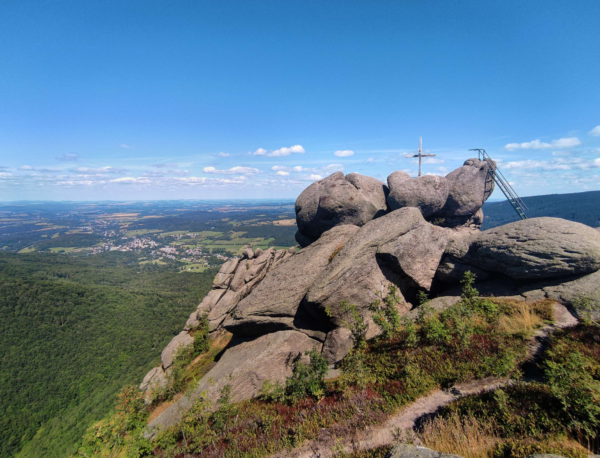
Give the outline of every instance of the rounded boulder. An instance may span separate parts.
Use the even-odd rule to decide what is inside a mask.
[[[415,207],[420,209],[422,214],[425,218],[436,214],[445,206],[449,191],[449,184],[445,177],[427,175],[416,178],[411,178],[408,174],[399,171],[391,174],[388,178],[389,194],[387,199],[390,210],[395,210],[406,207]]]
[[[489,172],[494,165],[477,159],[470,159],[465,162],[463,166],[451,172],[445,177],[449,186],[448,198],[440,214],[447,217],[455,217],[472,215],[476,213],[491,194],[494,188],[494,182]]]
[[[369,221],[386,213],[387,209],[386,195],[388,191],[386,186],[377,179],[354,173],[345,176],[339,171],[327,177],[312,184],[303,191],[296,201],[295,207],[298,230],[306,237],[313,239],[317,239],[326,231],[336,226],[346,224],[362,226]]]

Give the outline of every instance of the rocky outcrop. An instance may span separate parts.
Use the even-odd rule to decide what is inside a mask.
[[[272,247],[266,250],[257,249],[255,253],[250,246],[243,249],[242,258],[233,258],[224,263],[221,267],[213,282],[213,288],[204,298],[188,319],[182,331],[170,341],[161,354],[161,365],[151,370],[146,376],[145,381],[140,385],[140,389],[149,393],[159,385],[150,381],[160,381],[160,387],[166,383],[169,371],[179,350],[192,345],[194,340],[189,333],[199,326],[199,318],[203,315],[207,315],[209,322],[209,331],[213,334],[220,329],[223,322],[231,310],[236,307],[240,300],[247,296],[266,274],[281,262],[293,256],[295,249],[275,251]],[[147,400],[151,399],[147,394]]]
[[[182,397],[171,405],[148,425],[147,436],[153,436],[157,431],[174,424],[181,418],[182,413],[188,410],[199,396],[204,392],[208,400],[218,400],[221,391],[226,384],[231,386],[232,402],[238,402],[255,396],[261,388],[264,381],[283,382],[292,372],[294,360],[303,355],[305,351],[315,349],[320,351],[322,346],[320,342],[312,339],[303,333],[295,331],[280,331],[249,340],[238,339],[231,344],[219,361],[200,381],[196,389],[191,393]]]
[[[427,224],[417,208],[402,208],[368,223],[358,230],[332,261],[311,287],[308,292],[305,305],[308,311],[317,319],[328,323],[332,329],[343,325],[345,314],[339,306],[344,301],[353,304],[367,316],[368,305],[387,291],[390,284],[399,284],[403,282],[400,276],[375,256],[379,248],[418,227]],[[409,304],[405,306],[406,310],[410,308]]]
[[[161,361],[163,369],[166,370],[172,365],[179,350],[192,345],[194,341],[193,337],[185,331],[181,331],[178,335],[174,337],[161,353]]]
[[[455,241],[448,246],[447,253],[453,261],[493,272],[498,272],[515,279],[537,279],[561,277],[590,273],[600,269],[600,241],[595,230],[582,224],[556,218],[536,218],[519,221],[485,231],[467,238]]]
[[[167,384],[169,372],[178,350],[193,343],[192,333],[199,325],[201,316],[207,314],[211,336],[223,328],[235,336],[220,358],[191,394],[181,397],[150,423],[154,430],[173,425],[204,391],[210,401],[217,400],[224,385],[231,385],[234,402],[254,397],[265,380],[283,382],[291,373],[293,361],[314,347],[331,363],[337,363],[351,350],[352,342],[344,303],[355,305],[368,327],[367,339],[380,332],[372,318],[370,304],[384,297],[392,285],[398,288],[398,312],[410,319],[418,318],[417,292],[426,291],[433,297],[427,304],[435,310],[445,310],[460,300],[460,282],[468,270],[476,274],[481,295],[505,296],[521,300],[553,299],[574,309],[577,314],[600,318],[600,238],[597,231],[584,225],[554,218],[528,219],[482,232],[478,230],[483,218],[481,207],[493,189],[488,163],[472,159],[444,178],[428,176],[413,179],[402,172],[395,172],[387,179],[391,190],[387,200],[392,211],[387,212],[386,187],[378,181],[361,175],[336,173],[309,186],[298,199],[296,206],[300,251],[244,248],[241,257],[227,261],[214,279],[213,288],[190,316],[183,331],[163,350],[161,366],[150,370],[140,387],[148,393]],[[447,456],[426,449],[398,447],[392,456]]]
[[[272,248],[254,253],[251,247],[246,247],[243,251],[242,258],[236,262],[233,259],[229,265],[225,264],[221,268],[217,277],[224,275],[228,275],[230,279],[226,290],[217,302],[208,309],[204,308],[204,312],[208,313],[209,329],[212,333],[219,329],[229,313],[237,306],[239,302],[247,296],[261,281],[266,275],[271,270],[280,263],[293,255],[294,251],[293,249],[285,251],[276,251]]]
[[[325,334],[318,329],[322,327],[299,309],[302,300],[311,285],[359,228],[351,225],[342,225],[325,232],[320,239],[294,256],[276,269],[267,274],[263,281],[244,299],[238,305],[235,312],[224,323],[224,327],[235,335],[259,335],[285,329],[301,329],[314,337],[324,340]]]
[[[459,168],[444,177],[429,175],[411,178],[406,172],[396,171],[387,178],[389,188],[377,180],[354,173],[345,176],[340,171],[312,184],[302,192],[296,201],[296,214],[298,229],[296,239],[301,247],[306,247],[316,240],[326,231],[338,225],[349,224],[361,227],[373,219],[383,216],[386,212],[409,207],[418,208],[425,218],[445,227],[465,227],[478,229],[484,220],[481,208],[494,189],[494,182],[490,171],[496,167],[494,163],[470,158]]]
[[[494,187],[494,182],[489,174],[490,166],[487,161],[481,161],[477,159],[470,159],[465,162],[463,166],[449,173],[446,177],[449,187],[448,197],[444,206],[440,213],[441,216],[450,218],[464,216],[468,216],[476,214],[493,191]]]
[[[153,390],[157,388],[165,386],[167,383],[167,378],[164,372],[160,367],[156,367],[151,370],[147,373],[139,387],[141,391]]]
[[[427,175],[416,178],[412,178],[404,172],[398,171],[391,174],[388,178],[389,193],[387,200],[390,209],[394,210],[406,207],[415,207],[420,209],[423,217],[428,218],[437,214],[444,206],[448,197],[449,191],[449,187],[448,180],[444,177]]]
[[[448,230],[427,223],[414,228],[405,234],[379,247],[376,254],[395,271],[410,279],[415,286],[429,291],[434,277],[447,244],[451,236]]]
[[[349,225],[362,226],[372,219],[384,214],[387,209],[386,199],[387,187],[378,180],[355,173],[345,175],[339,171],[327,177],[312,184],[302,192],[296,201],[295,209],[298,229],[301,234],[310,239],[317,239],[326,231],[338,225]]]
[[[543,287],[542,290],[546,297],[554,299],[564,304],[569,305],[580,318],[587,317],[597,321],[600,320],[600,270],[589,275]]]

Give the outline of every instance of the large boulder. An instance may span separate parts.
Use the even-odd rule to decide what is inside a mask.
[[[405,207],[416,207],[420,209],[424,217],[427,218],[439,212],[445,205],[449,192],[449,184],[445,177],[427,175],[416,178],[411,178],[408,174],[398,171],[391,174],[388,178],[389,193],[387,200],[390,209],[394,210]]]
[[[324,342],[322,353],[323,357],[331,363],[336,363],[340,361],[349,353],[352,348],[353,342],[351,336],[351,331],[346,327],[338,327],[328,333]]]
[[[489,172],[496,166],[485,161],[481,161],[477,159],[470,159],[465,162],[463,166],[449,173],[446,177],[449,187],[448,197],[443,208],[439,213],[442,217],[457,217],[474,215],[483,205],[494,189],[494,182]]]
[[[594,229],[588,226],[558,218],[543,217],[524,220],[487,230],[475,235],[452,242],[448,245],[447,252],[453,260],[463,264],[472,265],[488,271],[499,272],[515,279],[538,279],[562,277],[592,273],[600,269],[600,239]]]
[[[187,331],[182,331],[170,341],[170,342],[163,350],[161,354],[161,360],[163,369],[166,370],[172,365],[179,350],[192,345],[194,341],[193,337],[186,332]]]
[[[427,224],[418,208],[404,207],[368,223],[358,230],[309,289],[305,305],[308,311],[318,319],[328,321],[332,329],[343,325],[345,315],[339,304],[344,301],[355,305],[366,316],[370,316],[367,312],[370,303],[387,293],[388,287],[391,283],[398,285],[402,282],[401,277],[375,255],[379,248],[418,227]],[[411,306],[404,304],[402,308],[408,310]]]
[[[296,201],[295,209],[298,228],[301,233],[310,240],[319,238],[321,234],[335,226],[344,224],[348,225],[362,226],[372,219],[382,215],[386,212],[387,208],[386,198],[387,188],[383,183],[373,178],[354,173],[345,176],[340,171],[312,184],[303,191]]]
[[[437,269],[451,235],[449,230],[426,223],[411,230],[405,234],[379,247],[376,254],[398,273],[410,279],[415,286],[429,291]]]
[[[184,412],[188,410],[199,396],[204,395],[209,400],[213,402],[218,399],[221,391],[225,385],[231,385],[232,402],[238,402],[251,398],[257,394],[266,380],[283,383],[291,374],[294,360],[303,355],[305,351],[313,349],[320,351],[323,344],[298,331],[282,331],[265,335],[251,340],[245,339],[238,339],[227,349],[217,363],[200,381],[194,391],[182,397],[171,405],[157,417],[149,423],[146,436],[152,436],[159,430],[172,426],[180,420]]]
[[[236,335],[258,335],[284,329],[297,329],[318,330],[319,326],[310,322],[309,317],[304,316],[298,311],[301,301],[312,284],[351,237],[360,229],[356,226],[348,225],[342,225],[329,230],[323,234],[321,238],[308,247],[303,249],[286,262],[270,272],[256,287],[250,294],[239,303],[234,313],[229,316],[223,324],[226,329]],[[310,331],[306,331],[316,336]],[[323,333],[321,339],[325,337]]]
[[[600,320],[600,270],[594,273],[566,281],[543,287],[542,290],[547,297],[554,299],[566,305],[570,306],[579,317],[584,317],[588,316],[594,320]]]

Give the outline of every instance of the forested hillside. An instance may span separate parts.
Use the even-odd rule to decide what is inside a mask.
[[[92,423],[105,415],[113,405],[115,393],[125,384],[136,384],[151,367],[159,361],[160,352],[173,336],[179,332],[187,317],[210,288],[215,271],[210,269],[201,274],[178,272],[178,266],[140,265],[134,254],[113,252],[90,257],[32,254],[22,255],[0,254],[0,400],[0,457],[24,456],[64,457],[75,451],[85,429]]]
[[[600,190],[580,193],[560,194],[526,197],[522,199],[527,207],[526,213],[529,218],[544,216],[562,218],[595,227],[600,226]],[[508,201],[486,203],[483,208],[484,218],[483,230],[506,224],[517,220],[518,216]]]

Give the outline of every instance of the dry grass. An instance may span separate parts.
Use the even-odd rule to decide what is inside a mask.
[[[427,447],[437,451],[459,455],[465,458],[491,458],[493,454],[493,449],[502,439],[497,435],[495,424],[491,422],[485,424],[472,417],[462,418],[455,413],[446,418],[438,417],[425,423],[418,435],[418,439]]]
[[[542,326],[544,322],[543,318],[537,314],[535,309],[529,303],[522,301],[524,302],[515,302],[513,306],[510,314],[501,316],[499,326],[501,331],[512,334],[524,335],[529,335],[536,329]]]
[[[501,437],[493,419],[489,419],[484,423],[472,416],[464,417],[455,412],[447,417],[438,417],[425,423],[416,436],[417,441],[429,448],[440,452],[454,454],[467,458],[492,458],[496,456],[507,456],[518,457],[528,455],[532,453],[547,453],[556,454],[572,458],[586,458],[589,452],[586,448],[576,441],[566,436],[550,438],[517,438],[513,440]]]

